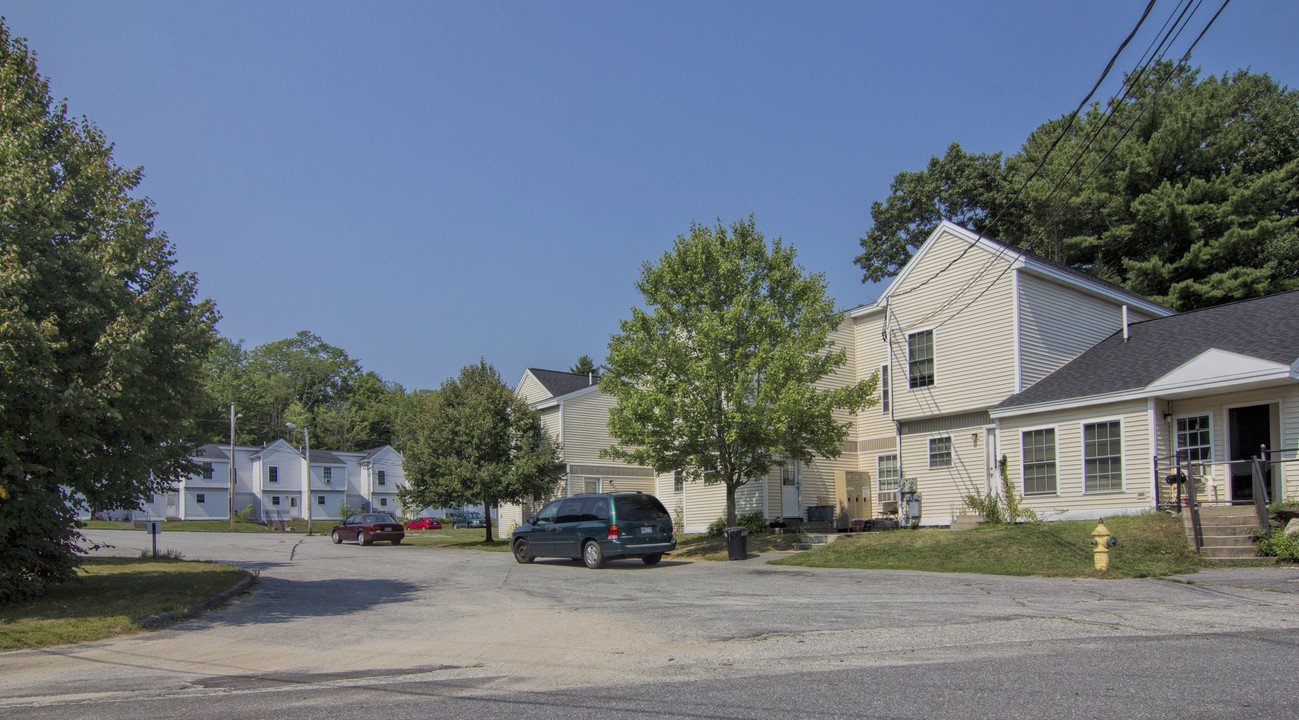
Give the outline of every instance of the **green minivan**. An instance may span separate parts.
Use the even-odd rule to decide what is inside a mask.
[[[671,516],[655,496],[638,492],[634,493],[606,493],[579,495],[552,501],[512,533],[512,550],[517,563],[529,563],[538,557],[558,557],[582,560],[588,568],[600,568],[607,559],[639,557],[645,565],[656,565],[665,553],[676,548]]]

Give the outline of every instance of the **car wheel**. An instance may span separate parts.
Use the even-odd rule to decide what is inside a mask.
[[[371,545],[374,541],[373,536],[367,533],[361,533],[358,535],[358,539],[361,545]]]
[[[585,565],[591,569],[599,569],[604,563],[604,558],[603,553],[599,545],[594,541],[589,541],[584,545],[582,558]]]
[[[399,545],[402,543],[402,539],[398,538],[399,539],[394,539],[391,541],[393,545]]]
[[[647,555],[642,557],[642,562],[646,565],[655,565],[659,563],[662,557],[662,553],[657,553],[655,554]]]
[[[513,553],[517,563],[524,564],[531,563],[535,557],[531,554],[529,545],[527,539],[519,539],[513,545]]]
[[[337,531],[332,531],[330,536],[333,543],[336,544],[340,544],[342,541],[342,539]]]

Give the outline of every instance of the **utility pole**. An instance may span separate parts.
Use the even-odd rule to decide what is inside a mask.
[[[235,411],[235,407],[233,403],[230,404],[229,467],[229,491],[228,496],[229,510],[228,512],[231,532],[235,532],[235,512],[234,497],[236,478],[234,445],[235,443],[235,420],[242,415],[236,415]]]

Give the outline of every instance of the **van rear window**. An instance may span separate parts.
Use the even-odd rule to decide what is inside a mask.
[[[632,495],[615,497],[615,507],[617,516],[620,522],[657,520],[670,517],[665,508],[657,498],[651,495]]]

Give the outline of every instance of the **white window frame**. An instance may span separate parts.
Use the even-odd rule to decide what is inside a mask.
[[[212,462],[203,462],[201,465],[201,475],[202,479],[213,479],[214,475],[214,468]]]
[[[1183,448],[1180,443],[1180,434],[1178,428],[1179,421],[1195,418],[1208,418],[1207,426],[1208,434],[1208,457],[1204,459],[1191,460],[1191,464],[1210,465],[1214,462],[1215,453],[1214,440],[1214,415],[1212,411],[1207,410],[1202,412],[1196,412],[1174,415],[1172,426],[1172,442],[1175,459]],[[1206,446],[1193,446],[1197,448]]]
[[[386,471],[381,469],[376,471],[376,481],[379,486],[386,486]]]
[[[1028,427],[1019,429],[1020,451],[1020,467],[1021,471],[1020,488],[1022,495],[1026,497],[1043,497],[1058,496],[1060,485],[1060,435],[1058,426],[1043,426],[1039,427]],[[1025,449],[1025,433],[1051,431],[1053,436],[1052,443],[1054,450],[1051,462],[1054,467],[1054,489],[1049,491],[1028,492],[1026,485],[1027,479],[1027,474],[1026,470],[1027,460]]]
[[[673,472],[673,491],[676,493],[684,493],[684,470],[677,470]]]
[[[331,484],[332,476],[332,467],[322,467],[322,482],[325,484]]]
[[[1124,459],[1124,428],[1125,424],[1123,417],[1112,417],[1108,418],[1099,418],[1080,423],[1079,431],[1080,453],[1082,465],[1082,487],[1084,495],[1100,495],[1122,493],[1126,486],[1126,469]],[[1088,475],[1087,464],[1088,460],[1086,435],[1088,426],[1107,425],[1113,423],[1118,423],[1118,435],[1119,449],[1118,453],[1119,485],[1118,489],[1088,490]],[[1059,459],[1057,455],[1057,476],[1058,474]]]
[[[205,493],[196,493],[195,498],[195,502],[198,504],[205,504]]]
[[[935,327],[928,327],[906,333],[907,347],[907,377],[909,390],[914,391],[934,387],[936,383],[936,338]],[[928,332],[930,339],[930,352],[929,361],[930,365],[929,382],[923,385],[918,385],[913,381],[912,358],[912,338]]]
[[[881,414],[885,415],[889,415],[891,410],[891,387],[889,379],[889,364],[885,363],[880,366],[880,374]]]
[[[602,484],[600,477],[594,477],[582,476],[583,486],[583,494],[587,494],[600,493]],[[595,489],[591,489],[593,483]]]
[[[280,496],[271,496],[271,502],[272,506],[280,506]]]
[[[268,466],[268,483],[278,483],[278,466]]]
[[[951,435],[939,435],[928,438],[928,460],[930,469],[942,469],[954,467],[954,444]],[[945,439],[947,443],[946,453],[947,457],[947,463],[942,465],[936,465],[934,461],[935,457],[934,443]]]
[[[900,502],[901,465],[899,452],[881,454],[876,456],[876,498],[881,504],[885,502]],[[895,474],[892,478],[891,487],[886,489],[884,484],[885,476],[883,471],[882,462],[887,458],[892,458]]]
[[[384,498],[380,498],[380,506],[383,507],[387,507],[387,499],[385,496]]]
[[[317,496],[317,505],[325,505],[325,496],[321,495],[322,496]]]

